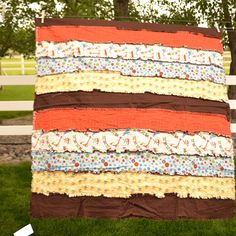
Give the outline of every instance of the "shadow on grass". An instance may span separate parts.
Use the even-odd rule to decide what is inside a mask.
[[[92,235],[115,235],[120,236],[127,235],[132,236],[143,235],[147,236],[156,235],[167,235],[190,236],[194,235],[198,236],[203,235],[212,235],[216,236],[220,235],[225,236],[229,235],[230,236],[236,235],[236,217],[229,220],[220,220],[198,221],[188,220],[166,221],[158,221],[143,219],[106,220],[102,219],[60,219],[62,220],[50,219],[40,220],[34,219],[30,219],[28,213],[30,194],[31,173],[30,168],[30,162],[25,162],[17,165],[0,165],[0,235],[2,236],[11,235],[20,228],[30,223],[31,223],[35,233],[34,235],[50,236],[54,236]]]

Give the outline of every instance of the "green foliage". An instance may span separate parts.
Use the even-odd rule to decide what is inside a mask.
[[[5,5],[6,7],[5,20],[3,24],[0,24],[0,57],[1,57],[5,56],[8,50],[11,49],[15,49],[14,45],[16,45],[17,41],[22,34],[23,31],[25,31],[24,36],[28,36],[27,37],[28,40],[32,40],[32,26],[31,20],[33,17],[34,13],[28,6],[29,1],[23,0],[0,0],[0,5]],[[32,41],[33,42],[29,42],[27,46],[30,44],[32,45],[29,48],[29,53],[32,53],[33,50],[32,46],[35,43]],[[31,35],[29,38],[30,33]]]
[[[58,11],[56,7],[56,1],[52,0],[45,1],[35,0],[0,0],[0,5],[5,4],[7,8],[5,15],[5,20],[3,24],[0,24],[0,57],[4,57],[9,49],[14,50],[27,56],[34,53],[35,49],[34,26],[34,17],[40,17],[42,10],[45,10],[46,17],[79,17],[92,18],[111,19],[113,15],[113,6],[110,0],[89,0],[91,1],[83,0],[79,1],[75,0],[57,0],[62,6],[62,10]],[[36,8],[30,4],[36,4]]]
[[[68,17],[94,18],[109,19],[111,16],[112,3],[108,0],[89,0],[91,1],[83,0],[78,1],[76,0],[60,0],[58,1],[64,5],[63,12],[63,16]]]
[[[4,26],[0,24],[0,58],[6,55],[7,50],[12,47],[11,46],[14,38],[14,27],[12,23],[13,17],[9,15],[6,15],[5,20]]]
[[[0,57],[4,57],[9,49],[15,50],[19,53],[23,53],[25,55],[29,55],[34,53],[35,49],[35,43],[34,34],[35,36],[34,27],[34,19],[38,12],[38,11],[33,9],[28,6],[32,3],[36,1],[24,0],[0,0],[0,6],[4,4],[6,7],[5,19],[4,23],[0,24]],[[48,12],[52,14],[51,8],[48,8]],[[44,6],[46,3],[48,1],[44,1]],[[55,3],[54,6],[55,9]],[[42,4],[43,6],[43,1]]]
[[[216,27],[220,28],[225,29],[224,36],[224,40],[223,42],[225,46],[229,44],[229,32],[235,31],[236,23],[236,0],[191,0],[171,1],[165,0],[161,2],[160,8],[165,9],[169,12],[169,16],[164,15],[163,18],[166,22],[164,23],[172,23],[188,25],[197,25],[202,23],[206,23],[210,27]],[[159,2],[158,0],[154,1],[155,2]],[[225,13],[228,11],[228,15]]]
[[[31,43],[34,42],[35,42],[35,32],[32,28],[26,29],[21,28],[14,32],[14,39],[10,48],[17,52],[26,56],[33,55],[35,51],[35,43]]]

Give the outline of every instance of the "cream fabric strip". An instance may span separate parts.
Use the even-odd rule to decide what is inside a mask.
[[[152,194],[160,198],[165,197],[165,193],[176,193],[178,197],[185,198],[189,197],[206,199],[210,198],[229,199],[235,199],[235,183],[234,178],[203,177],[181,176],[163,176],[146,173],[121,173],[117,174],[109,173],[94,174],[88,173],[66,173],[58,171],[59,172],[33,172],[32,177],[32,192],[48,195],[51,193],[67,194],[71,197],[76,196],[100,196],[102,195],[108,197],[123,197],[127,198],[134,194]]]
[[[171,79],[155,77],[137,77],[133,78],[129,76],[123,76],[118,73],[104,72],[80,72],[78,73],[71,73],[47,76],[41,77],[37,77],[35,86],[36,94],[41,94],[55,92],[78,91],[78,90],[87,91],[92,91],[95,89],[107,92],[141,93],[149,92],[157,94],[169,95],[173,95],[206,99],[222,101],[227,101],[227,85],[218,84],[208,81],[198,81],[175,79]]]

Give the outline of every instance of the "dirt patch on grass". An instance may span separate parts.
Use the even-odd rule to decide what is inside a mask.
[[[0,119],[1,125],[31,125],[32,123],[32,115],[28,115],[28,116],[19,117],[10,119]]]

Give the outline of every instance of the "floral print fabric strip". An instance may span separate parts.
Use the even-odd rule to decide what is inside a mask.
[[[122,75],[135,76],[140,76],[149,77],[156,76],[164,78],[177,78],[189,80],[206,80],[221,84],[225,84],[225,78],[224,69],[217,67],[213,65],[196,65],[183,63],[165,62],[153,61],[149,60],[145,61],[141,60],[127,60],[119,58],[109,58],[87,57],[80,57],[76,58],[72,57],[65,58],[37,58],[37,72],[38,76],[53,75],[51,74],[70,73],[80,71],[104,71],[117,72]]]
[[[84,132],[69,131],[63,132],[55,131],[46,133],[41,130],[34,130],[32,137],[32,150],[46,150],[59,152],[63,152],[67,151],[72,152],[93,152],[98,151],[103,152],[114,151],[118,153],[129,151],[133,152],[142,151],[150,151],[154,153],[193,155],[198,155],[203,156],[208,155],[233,157],[233,144],[232,139],[208,133],[201,132],[191,135],[181,132],[170,133],[154,132],[146,130],[139,130],[131,129],[119,130],[113,129],[115,130],[110,130],[95,132],[88,131]]]
[[[101,72],[81,72],[77,73],[70,73],[40,77],[36,77],[36,83],[35,88],[36,94],[41,94],[57,92],[76,91],[89,91],[98,90],[106,92],[140,93],[150,92],[154,94],[173,95],[188,97],[200,98],[219,101],[228,101],[227,90],[227,86],[225,85],[213,83],[209,81],[179,80],[181,79],[164,79],[156,77],[137,77],[133,78],[128,76],[123,76],[117,73]]]
[[[94,43],[79,41],[71,41],[59,43],[53,42],[43,41],[37,43],[36,50],[36,57],[48,57],[52,58],[75,57],[93,57],[112,58],[135,59],[148,60],[170,62],[178,62],[195,64],[204,65],[215,65],[223,68],[223,58],[221,53],[212,51],[207,51],[194,49],[184,48],[176,48],[159,45],[127,44],[122,44],[102,43],[98,44]]]
[[[111,173],[91,174],[93,173],[67,173],[60,171],[55,172],[33,172],[32,177],[32,192],[48,195],[52,193],[66,194],[71,197],[76,196],[100,196],[102,195],[108,197],[129,197],[133,194],[151,194],[163,199],[166,193],[176,193],[178,197],[183,198],[189,197],[206,199],[210,198],[227,199],[235,199],[235,191],[234,193],[235,183],[234,178],[205,177],[189,176],[179,176],[157,175],[146,173],[129,173],[131,172],[117,174]]]
[[[234,177],[234,162],[233,158],[224,158],[209,156],[199,157],[201,156],[183,155],[179,155],[171,154],[173,155],[154,154],[150,152],[130,152],[122,153],[110,152],[106,153],[96,152],[91,153],[63,152],[64,153],[45,151],[32,151],[32,171],[52,171],[75,172],[90,172],[94,173],[111,172],[117,173],[124,172],[141,172],[158,174],[163,175],[180,175],[187,176],[191,175],[196,176],[207,176]]]

